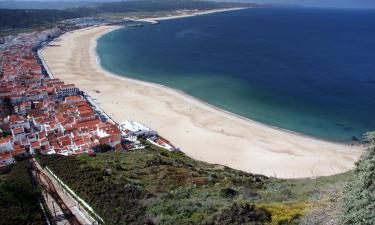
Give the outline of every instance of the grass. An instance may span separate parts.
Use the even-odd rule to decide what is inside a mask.
[[[278,179],[272,178],[268,180],[267,184],[267,188],[261,191],[260,193],[263,197],[262,201],[269,203],[284,201],[290,202],[291,201],[303,201],[309,198],[314,198],[320,191],[328,189],[332,187],[336,187],[340,188],[344,186],[346,182],[352,179],[354,175],[352,171],[332,176],[321,177],[314,179],[307,178],[303,179]]]

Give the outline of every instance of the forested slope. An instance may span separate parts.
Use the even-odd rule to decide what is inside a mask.
[[[5,225],[15,224],[19,225],[26,224],[30,224],[37,225],[46,224],[41,207],[40,208],[39,199],[41,194],[39,189],[35,189],[32,185],[30,176],[28,172],[28,161],[18,162],[12,169],[11,172],[0,176],[0,224]]]

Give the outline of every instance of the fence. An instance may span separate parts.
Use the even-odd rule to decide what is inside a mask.
[[[57,181],[66,192],[70,194],[70,196],[82,205],[84,209],[86,209],[90,215],[94,217],[98,222],[98,224],[100,223],[104,224],[104,220],[97,214],[91,206],[82,199],[71,189],[62,181],[59,179],[57,175],[56,175],[46,166],[44,169]]]

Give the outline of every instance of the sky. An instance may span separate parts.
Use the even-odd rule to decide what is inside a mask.
[[[288,4],[294,4],[303,6],[314,7],[323,7],[346,8],[375,8],[375,0],[214,0],[216,1],[220,1],[225,2],[223,1],[231,2],[229,1],[236,2],[244,2],[265,3]],[[79,2],[88,1],[96,1],[94,2],[100,1],[107,2],[112,1],[110,0],[64,0],[62,1],[69,2],[74,2],[81,1]],[[61,0],[20,0],[23,1],[42,1],[53,2],[60,1],[61,3]],[[113,1],[117,1],[119,0],[111,0]],[[18,0],[14,0],[12,1],[16,1]]]

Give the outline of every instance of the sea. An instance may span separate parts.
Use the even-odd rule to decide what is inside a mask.
[[[143,27],[123,28],[111,32],[98,39],[97,52],[102,66],[107,70],[119,75],[164,85],[184,92],[217,107],[258,122],[314,137],[332,141],[349,143],[355,140],[363,140],[363,136],[366,132],[375,130],[375,10],[300,8],[252,8],[248,9],[161,21],[158,25],[147,24]]]

